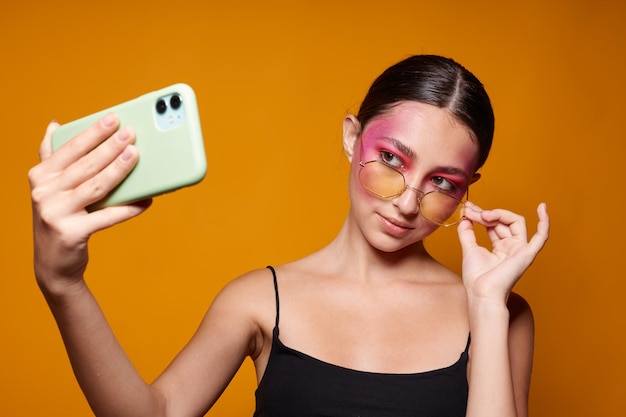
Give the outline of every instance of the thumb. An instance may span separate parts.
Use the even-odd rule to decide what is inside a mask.
[[[45,135],[39,149],[39,153],[40,161],[47,159],[52,153],[52,135],[59,125],[56,121],[51,121],[47,127]]]
[[[470,249],[477,246],[477,242],[473,222],[467,219],[463,219],[459,224],[457,228],[457,232],[463,253],[466,253]]]

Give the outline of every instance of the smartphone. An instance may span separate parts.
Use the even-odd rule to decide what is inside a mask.
[[[120,120],[120,127],[129,126],[133,128],[136,134],[135,145],[139,152],[139,160],[135,167],[125,179],[103,199],[86,208],[90,211],[109,206],[125,204],[156,196],[198,183],[204,178],[207,168],[206,158],[196,98],[193,89],[185,84],[174,84],[60,126],[54,133],[52,139],[52,146],[54,151],[107,113],[115,112]]]

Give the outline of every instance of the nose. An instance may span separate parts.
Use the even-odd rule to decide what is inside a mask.
[[[393,200],[393,204],[404,214],[410,214],[414,215],[419,213],[420,205],[420,201],[424,194],[422,191],[409,185],[406,185],[404,191],[397,197]]]

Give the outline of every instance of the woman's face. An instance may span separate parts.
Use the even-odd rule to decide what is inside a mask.
[[[406,101],[396,105],[382,115],[376,117],[369,122],[359,136],[359,126],[355,118],[347,118],[344,127],[345,142],[352,145],[352,149],[346,149],[352,155],[350,182],[351,214],[368,241],[378,249],[389,252],[395,251],[420,241],[438,227],[418,214],[420,209],[418,199],[422,195],[415,189],[425,192],[440,190],[462,200],[469,185],[479,177],[474,174],[479,147],[467,127],[455,119],[447,110],[420,102]],[[390,199],[382,199],[368,192],[359,181],[360,162],[374,161],[379,161],[394,168],[403,174],[407,185],[411,187],[398,196]],[[354,130],[349,129],[352,122]]]

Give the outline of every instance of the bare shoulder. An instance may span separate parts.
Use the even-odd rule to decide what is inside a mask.
[[[181,399],[177,406],[183,409],[190,404],[201,404],[201,409],[205,409],[216,400],[237,371],[247,356],[256,357],[267,348],[268,332],[270,338],[274,315],[272,278],[269,270],[259,269],[244,274],[225,285],[212,302],[193,337],[171,364],[155,383],[161,386],[161,389],[172,393],[169,398]],[[188,415],[197,414],[197,412],[179,413]]]
[[[203,322],[211,327],[224,327],[224,331],[248,335],[250,346],[248,354],[254,357],[263,348],[264,342],[271,334],[275,316],[275,296],[271,271],[263,268],[248,272],[228,282],[217,295],[209,309]],[[232,331],[238,329],[237,333]]]
[[[215,299],[211,308],[224,308],[228,310],[239,310],[240,312],[249,314],[250,318],[254,319],[257,314],[262,314],[269,304],[273,304],[274,298],[271,270],[263,268],[250,271],[232,280],[224,286]]]
[[[219,296],[228,296],[232,295],[238,297],[255,297],[261,295],[269,290],[272,290],[272,274],[270,270],[266,268],[260,268],[245,273],[227,283],[221,291]]]

